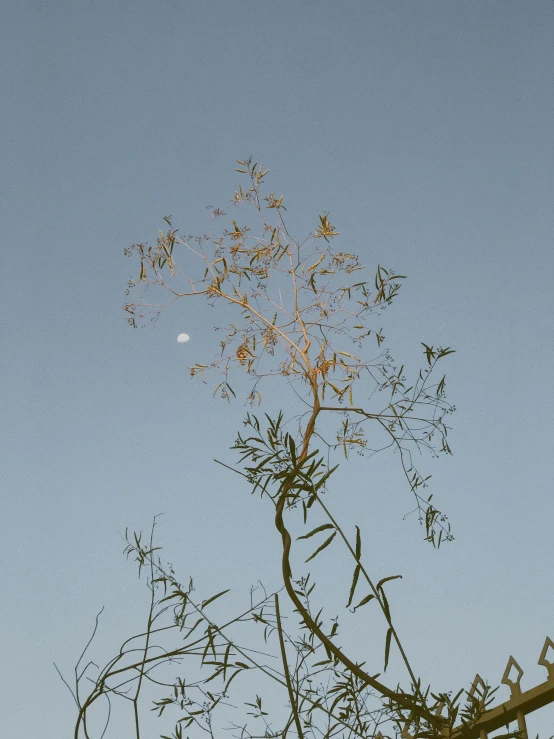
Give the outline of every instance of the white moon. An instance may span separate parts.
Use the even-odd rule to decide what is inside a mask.
[[[177,338],[177,342],[182,343],[188,342],[190,338],[190,336],[189,335],[185,333],[180,333]]]

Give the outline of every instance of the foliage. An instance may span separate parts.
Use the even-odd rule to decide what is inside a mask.
[[[92,680],[93,688],[84,700],[78,689],[92,665],[75,669],[76,736],[92,737],[86,724],[91,708],[101,698],[110,706],[115,695],[131,701],[137,739],[140,736],[139,696],[145,685],[165,687],[166,696],[154,700],[154,710],[160,717],[171,707],[179,713],[171,738],[220,733],[213,716],[231,710],[230,695],[240,681],[258,686],[263,678],[281,687],[288,707],[273,719],[259,694],[245,704],[247,719],[240,724],[230,721],[234,737],[378,737],[379,726],[390,726],[403,737],[447,737],[458,717],[470,727],[483,711],[490,686],[479,699],[468,693],[468,702],[461,714],[458,705],[461,690],[453,700],[450,693],[423,693],[392,622],[385,584],[402,576],[390,575],[375,583],[363,563],[361,528],[351,541],[332,513],[326,497],[329,482],[339,464],[330,464],[337,451],[347,459],[353,450],[367,457],[390,448],[397,454],[427,540],[435,547],[453,539],[446,517],[423,494],[428,481],[413,462],[414,451],[450,454],[447,419],[454,409],[447,401],[445,376],[437,376],[437,365],[454,350],[423,343],[423,365],[409,382],[403,365],[399,367],[386,347],[383,330],[368,322],[392,304],[405,277],[379,265],[372,285],[361,276],[364,268],[356,255],[332,249],[338,235],[326,212],[308,238],[300,243],[290,234],[284,219],[283,196],[260,194],[267,171],[251,161],[240,161],[238,171],[250,180],[248,190],[239,189],[232,200],[235,207],[249,207],[259,227],[238,224],[238,216],[218,235],[212,235],[223,210],[211,207],[211,232],[201,237],[180,238],[169,216],[165,218],[169,230],[160,233],[156,245],[134,244],[125,253],[139,260],[139,280],[130,282],[128,292],[138,286],[145,287],[139,302],[126,304],[127,320],[134,327],[156,319],[162,310],[182,297],[204,296],[210,304],[235,309],[239,319],[224,329],[219,355],[209,363],[190,366],[190,373],[204,380],[208,370],[221,374],[213,393],[230,402],[237,395],[231,384],[233,369],[241,368],[252,381],[247,399],[252,408],[262,405],[261,380],[280,377],[294,392],[302,411],[285,419],[282,411],[275,417],[248,413],[233,448],[239,455],[239,469],[233,468],[271,505],[281,542],[283,587],[299,621],[299,636],[285,630],[278,593],[252,590],[250,608],[221,624],[209,608],[227,589],[202,600],[194,597],[193,582],[182,586],[170,565],[163,564],[154,545],[154,525],[146,542],[140,534],[127,535],[127,555],[134,555],[140,571],[147,570],[150,606],[145,632],[125,641],[118,654]],[[410,679],[410,691],[389,687],[339,647],[339,618],[329,621],[312,605],[315,583],[310,573],[293,573],[289,520],[301,515],[306,533],[298,538],[311,546],[305,564],[339,542],[353,560],[344,595],[351,613],[375,603],[387,624],[383,671],[386,673],[392,646],[398,649]],[[188,659],[186,677],[169,678],[167,668]],[[248,622],[258,635],[249,631],[245,646],[238,629]],[[323,434],[324,418],[336,423],[332,437]],[[160,303],[145,302],[152,289],[163,296]],[[312,526],[317,508],[325,523]]]

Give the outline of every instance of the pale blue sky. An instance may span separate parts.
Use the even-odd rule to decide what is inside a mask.
[[[159,537],[182,579],[192,575],[210,591],[233,585],[237,606],[245,603],[250,585],[261,576],[268,587],[277,586],[279,543],[269,510],[211,458],[234,459],[228,450],[244,415],[241,401],[228,408],[188,377],[187,365],[211,358],[219,340],[204,301],[177,304],[152,328],[131,332],[123,318],[124,289],[133,269],[122,249],[137,240],[154,240],[168,212],[183,232],[203,232],[208,224],[207,203],[225,207],[239,181],[234,160],[252,155],[271,169],[268,186],[285,194],[293,230],[307,234],[325,209],[341,234],[341,248],[361,254],[371,273],[379,262],[409,276],[401,297],[386,317],[387,337],[396,357],[415,362],[422,342],[453,346],[458,352],[445,360],[451,399],[457,406],[451,435],[453,458],[426,463],[437,505],[448,513],[456,540],[437,551],[425,543],[415,517],[402,518],[413,506],[392,457],[343,468],[335,496],[346,524],[361,523],[370,570],[378,577],[403,574],[389,589],[391,607],[407,650],[424,682],[446,689],[468,687],[476,672],[497,685],[511,653],[525,670],[524,689],[547,677],[536,663],[546,635],[554,639],[553,435],[553,375],[554,3],[546,0],[395,0],[183,2],[37,2],[5,0],[0,10],[2,110],[0,122],[2,157],[1,357],[4,575],[1,607],[0,734],[15,739],[39,732],[42,739],[70,736],[75,710],[51,663],[70,671],[101,605],[106,605],[93,658],[107,658],[127,634],[126,621],[139,626],[147,596],[121,553],[124,528],[146,528],[161,510]],[[530,733],[554,734],[553,708],[529,718]],[[380,635],[373,656],[376,673],[383,665]],[[404,678],[392,659],[390,683]],[[193,338],[183,346],[174,339],[184,330]]]

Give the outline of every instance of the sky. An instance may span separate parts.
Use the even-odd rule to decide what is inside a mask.
[[[393,619],[425,685],[467,689],[477,672],[496,687],[511,654],[522,665],[524,690],[546,680],[546,669],[536,664],[546,636],[554,639],[553,428],[552,376],[554,185],[554,3],[546,0],[341,0],[202,2],[40,2],[5,0],[0,10],[2,199],[1,325],[3,574],[0,613],[2,736],[18,739],[40,730],[41,739],[72,736],[75,708],[52,663],[69,677],[100,611],[105,606],[90,659],[106,661],[146,618],[147,591],[122,553],[124,530],[147,530],[159,512],[158,540],[182,581],[192,575],[204,597],[231,586],[229,607],[245,605],[251,585],[261,578],[268,589],[279,587],[279,543],[270,508],[213,458],[233,463],[231,447],[246,411],[241,397],[231,406],[212,396],[213,386],[189,379],[188,365],[210,360],[219,346],[212,313],[203,299],[177,302],[154,325],[132,331],[124,320],[125,288],[137,267],[122,254],[133,241],[154,241],[167,213],[184,233],[203,233],[209,224],[208,204],[226,208],[240,181],[235,162],[251,155],[269,169],[268,190],[284,194],[291,229],[307,236],[325,210],[340,233],[335,246],[359,254],[371,277],[379,263],[407,276],[401,295],[383,319],[394,356],[414,367],[421,359],[421,343],[454,347],[456,353],[443,360],[450,400],[458,407],[450,422],[453,457],[422,461],[436,505],[447,513],[455,539],[436,550],[425,542],[407,490],[393,455],[342,464],[330,500],[350,531],[361,525],[368,566],[375,578],[403,574],[388,590]],[[347,588],[351,574],[347,561],[329,559],[320,566],[318,583]],[[527,718],[531,737],[554,735],[554,708],[550,705]],[[374,673],[382,669],[383,635],[378,629],[367,635]],[[406,679],[397,656],[391,654],[390,686]],[[185,331],[191,341],[175,341]]]

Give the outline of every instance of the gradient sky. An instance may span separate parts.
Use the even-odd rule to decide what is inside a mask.
[[[497,686],[511,653],[524,669],[524,690],[547,678],[537,662],[546,635],[554,639],[553,432],[553,376],[554,2],[543,0],[299,0],[47,2],[5,0],[0,10],[2,194],[1,326],[3,571],[1,617],[0,734],[11,739],[37,734],[47,739],[72,736],[74,706],[51,663],[70,673],[102,605],[106,606],[91,659],[108,659],[146,614],[147,593],[122,555],[124,529],[146,529],[160,511],[159,540],[183,581],[193,575],[204,597],[231,585],[231,604],[245,605],[250,585],[261,577],[268,588],[279,586],[279,544],[270,509],[213,459],[234,460],[229,450],[245,412],[241,399],[229,407],[188,376],[188,364],[210,360],[218,345],[212,314],[203,299],[178,303],[153,326],[133,332],[124,321],[125,286],[135,269],[122,250],[135,241],[154,240],[166,213],[183,232],[202,233],[208,224],[207,204],[226,207],[239,181],[234,162],[251,154],[269,168],[268,189],[285,195],[291,225],[300,235],[310,232],[325,209],[341,235],[335,246],[360,254],[370,279],[379,262],[409,276],[394,309],[386,313],[387,342],[400,361],[419,362],[421,342],[451,346],[458,352],[444,361],[450,397],[457,407],[451,431],[452,458],[424,461],[436,505],[448,514],[456,540],[434,551],[414,517],[402,518],[413,506],[393,456],[342,466],[331,500],[348,527],[361,524],[369,571],[377,578],[402,573],[388,590],[393,618],[423,683],[455,691],[469,686],[476,672]],[[553,706],[528,717],[531,736],[554,734]],[[371,635],[370,665],[382,670],[383,634]],[[334,571],[330,558],[318,577],[349,583],[350,567]],[[405,679],[395,654],[391,657],[390,685]],[[176,335],[186,330],[192,341],[178,345]]]

